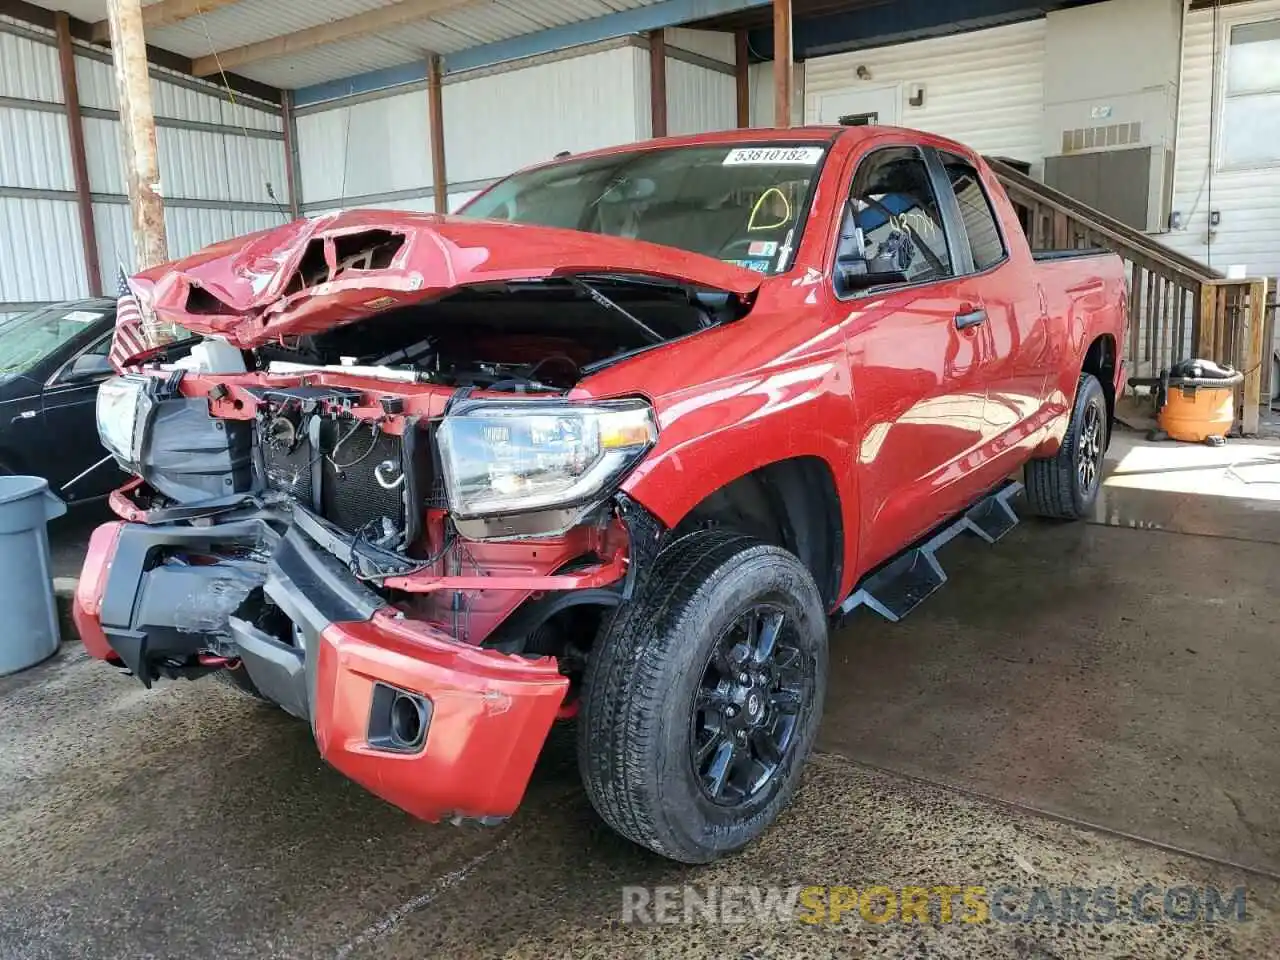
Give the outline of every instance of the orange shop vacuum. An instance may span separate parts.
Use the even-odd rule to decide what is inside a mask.
[[[1156,412],[1159,429],[1148,435],[1152,440],[1172,439],[1187,442],[1202,442],[1216,446],[1224,443],[1235,422],[1235,391],[1244,379],[1243,374],[1231,367],[1223,367],[1209,360],[1193,359],[1179,362],[1156,378],[1131,378],[1129,383],[1134,386],[1150,386],[1156,391]]]

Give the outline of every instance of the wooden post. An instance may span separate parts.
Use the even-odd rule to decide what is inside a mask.
[[[1213,359],[1215,351],[1215,337],[1218,321],[1218,287],[1209,281],[1201,284],[1200,310],[1197,325],[1197,337],[1195,359]]]
[[[1263,365],[1271,362],[1269,345],[1265,339],[1266,317],[1265,313],[1269,281],[1263,279],[1252,282],[1249,287],[1248,336],[1244,360],[1245,381],[1243,390],[1242,433],[1252,436],[1259,432],[1262,397]]]
[[[785,128],[791,126],[793,67],[792,13],[791,0],[773,0],[774,54],[775,113],[774,127]]]
[[[59,10],[54,14],[64,103],[67,121],[76,198],[82,237],[82,253],[90,295],[97,297],[103,294],[89,178],[88,174],[74,54],[68,14]]]
[[[301,215],[300,174],[296,140],[296,119],[294,113],[294,93],[284,89],[281,93],[281,109],[284,150],[289,212],[292,219],[298,219]]]
[[[655,138],[668,136],[668,125],[665,41],[663,30],[659,29],[650,32],[648,36],[650,55],[651,135]]]
[[[1141,300],[1143,285],[1143,268],[1135,260],[1131,267],[1127,325],[1128,325],[1129,341],[1128,359],[1135,372],[1139,371],[1140,353]]]
[[[448,214],[448,180],[446,164],[445,139],[442,89],[443,83],[443,70],[441,56],[432,53],[428,59],[428,88],[429,128],[432,170],[434,211],[440,214]]]
[[[157,145],[140,0],[108,0],[107,6],[113,62],[117,85],[127,183],[132,217],[137,270],[144,270],[169,260],[168,253]]]
[[[748,128],[751,124],[750,112],[751,104],[748,34],[746,29],[738,29],[735,33],[735,45],[736,49],[735,64],[737,128]]]

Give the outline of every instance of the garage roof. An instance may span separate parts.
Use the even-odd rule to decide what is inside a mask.
[[[664,0],[311,0],[307,4],[263,0],[143,0],[148,43],[193,59],[196,73],[216,77],[220,68],[283,89],[293,89],[421,60],[429,53],[450,53],[649,6],[663,5]],[[64,10],[77,19],[93,23],[105,21],[107,0],[34,0],[41,8]]]

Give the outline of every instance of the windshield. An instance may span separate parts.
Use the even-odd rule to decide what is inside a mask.
[[[41,308],[12,318],[0,325],[0,375],[11,375],[24,372],[65,344],[88,331],[90,326],[105,316],[105,311],[92,309],[74,309],[64,305]]]
[[[780,144],[697,146],[643,150],[559,163],[514,175],[483,194],[460,212],[462,216],[574,229],[658,243],[701,254],[770,275],[786,269],[805,222],[812,185],[826,152],[825,144]]]

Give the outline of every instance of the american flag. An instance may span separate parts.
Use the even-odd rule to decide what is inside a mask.
[[[148,338],[144,329],[141,310],[122,267],[118,275],[118,296],[116,324],[108,357],[109,364],[119,373],[125,373],[128,369],[138,366],[134,360],[149,349]]]

